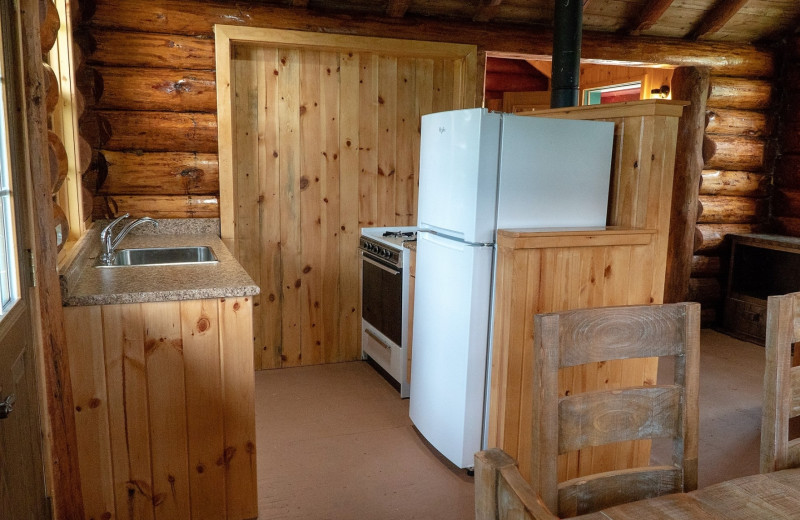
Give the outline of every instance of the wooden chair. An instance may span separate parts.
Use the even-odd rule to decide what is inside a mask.
[[[795,348],[792,355],[792,345],[800,340],[800,292],[768,298],[762,419],[760,458],[760,472],[765,473],[800,466],[800,439],[789,440],[789,422],[791,418],[800,415],[800,357],[800,348]]]
[[[671,493],[691,491],[697,488],[697,457],[700,305],[694,302],[662,305],[617,307],[574,310],[535,316],[534,369],[537,390],[534,396],[531,457],[532,486],[523,480],[511,458],[500,450],[487,450],[476,455],[476,516],[478,520],[504,518],[547,520],[584,514],[619,504]],[[647,358],[674,356],[674,384],[642,386],[560,396],[558,390],[558,371],[562,368],[619,359]],[[672,438],[672,465],[624,469],[584,476],[559,483],[557,476],[558,455],[592,446],[654,438]]]

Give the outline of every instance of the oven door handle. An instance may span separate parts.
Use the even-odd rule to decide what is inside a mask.
[[[367,262],[391,274],[396,275],[400,274],[400,271],[392,269],[368,257],[362,253],[362,259]]]
[[[384,341],[371,331],[368,328],[363,331],[381,346],[387,350],[391,350],[391,348],[388,344],[387,346]]]

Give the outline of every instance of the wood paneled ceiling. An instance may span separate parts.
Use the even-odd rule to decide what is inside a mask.
[[[584,30],[591,31],[697,40],[723,41],[744,43],[776,41],[797,31],[800,24],[800,0],[576,0],[584,3]],[[261,3],[322,12],[395,18],[422,17],[454,21],[468,21],[493,24],[510,24],[548,27],[552,25],[554,0],[260,0]]]

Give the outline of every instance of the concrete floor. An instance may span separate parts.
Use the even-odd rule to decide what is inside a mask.
[[[701,337],[699,454],[699,488],[736,477],[759,473],[759,459],[762,392],[764,364],[764,347],[705,329]]]
[[[258,458],[260,519],[382,519],[472,519],[474,499],[472,479],[436,454],[414,430],[408,418],[408,400],[400,400],[396,391],[365,363],[357,362],[257,372],[256,377],[256,415]],[[699,481],[701,487],[732,478],[758,472],[762,377],[764,362],[763,348],[710,330],[701,331],[701,359]]]
[[[473,479],[438,456],[414,430],[408,417],[408,400],[400,400],[398,392],[364,361],[256,372],[256,417],[258,462],[259,518],[318,520],[466,519],[474,516]]]

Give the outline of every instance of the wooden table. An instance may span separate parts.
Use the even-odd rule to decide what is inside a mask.
[[[747,476],[713,485],[693,492],[674,494],[612,507],[590,514],[574,517],[583,520],[703,519],[736,520],[761,520],[800,519],[800,467],[772,473]]]

